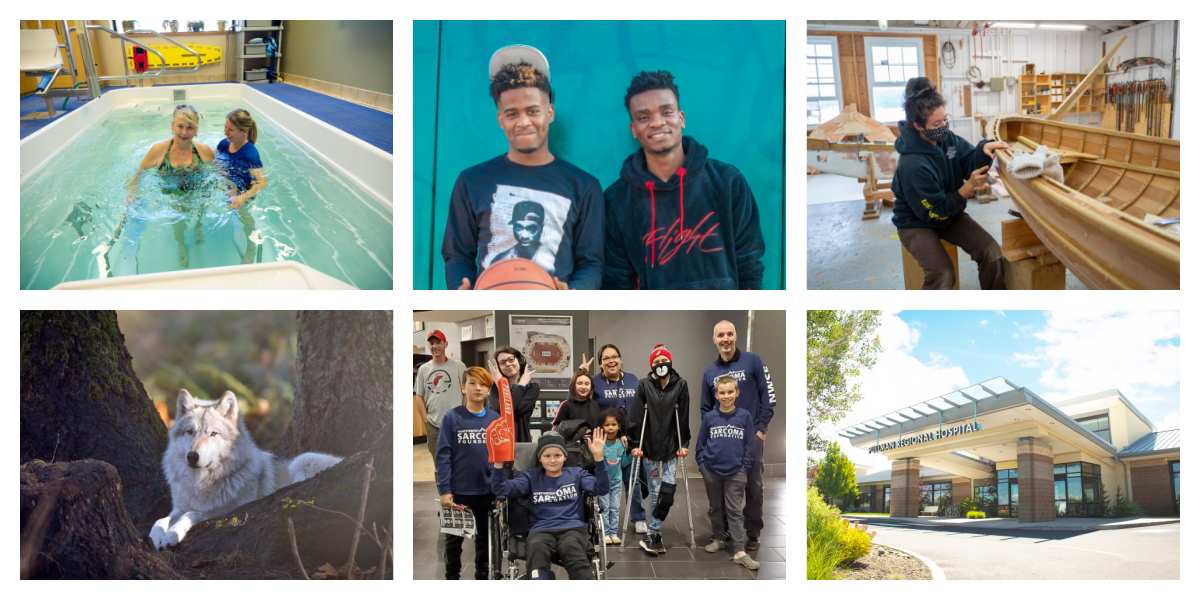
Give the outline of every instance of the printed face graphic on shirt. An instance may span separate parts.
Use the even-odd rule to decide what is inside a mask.
[[[489,227],[491,236],[482,265],[485,269],[496,261],[512,258],[524,258],[533,261],[553,275],[555,256],[563,239],[565,225],[571,202],[568,198],[548,192],[515,186],[498,185],[493,197]]]
[[[449,390],[452,384],[451,378],[448,372],[439,368],[431,373],[426,382],[426,391],[430,394],[437,394]]]

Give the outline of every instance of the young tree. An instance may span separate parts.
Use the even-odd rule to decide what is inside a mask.
[[[842,453],[838,442],[830,442],[826,449],[825,456],[819,467],[815,483],[816,488],[829,503],[843,508],[856,498],[859,493],[855,475],[854,465],[846,455]]]
[[[808,413],[807,442],[809,451],[822,451],[828,443],[816,432],[821,423],[835,423],[844,418],[851,406],[862,398],[856,380],[862,370],[873,366],[881,346],[876,331],[879,325],[879,311],[809,311],[807,315],[807,409]]]

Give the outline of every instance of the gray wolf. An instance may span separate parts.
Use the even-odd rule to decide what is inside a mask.
[[[283,487],[309,478],[341,461],[340,457],[315,452],[303,453],[290,460],[276,456],[257,447],[251,437],[239,413],[237,397],[229,390],[218,401],[205,401],[194,399],[185,388],[178,394],[175,421],[169,432],[168,446],[162,460],[163,472],[171,490],[172,512],[155,522],[149,534],[155,548],[160,549],[180,543],[193,525],[225,514],[237,507],[268,495]]]

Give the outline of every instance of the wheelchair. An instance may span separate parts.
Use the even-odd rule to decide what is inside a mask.
[[[495,504],[490,512],[488,536],[489,578],[511,580],[528,578],[526,561],[531,511],[528,498],[497,498]],[[603,515],[598,497],[590,495],[585,498],[585,517],[590,545],[588,556],[594,579],[605,579],[607,570],[612,566],[607,557],[607,549],[604,539]],[[534,454],[536,443],[517,443],[514,473],[538,467]],[[580,454],[587,451],[576,443],[569,443],[566,466],[581,466]],[[557,555],[551,559],[554,564],[560,564]]]

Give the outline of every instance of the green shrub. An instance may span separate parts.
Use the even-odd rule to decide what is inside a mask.
[[[983,510],[981,508],[980,502],[977,498],[973,497],[967,497],[960,501],[959,506],[959,514],[966,515],[971,512]]]
[[[976,510],[965,512],[966,518],[971,519],[983,519],[987,517],[986,513]]]
[[[1139,515],[1143,513],[1142,508],[1126,496],[1122,494],[1120,489],[1118,488],[1115,498],[1110,508],[1106,506],[1106,516],[1117,517],[1123,517]],[[1102,497],[1106,496],[1105,492]]]
[[[941,497],[938,502],[937,509],[937,516],[942,517],[948,516],[953,505],[953,499],[948,495]]]
[[[837,566],[848,564],[864,556],[870,551],[872,535],[863,527],[857,527],[842,518],[838,510],[824,502],[819,491],[811,486],[808,490],[807,523],[807,556],[806,567],[808,579],[831,579],[836,578],[835,570]]]

